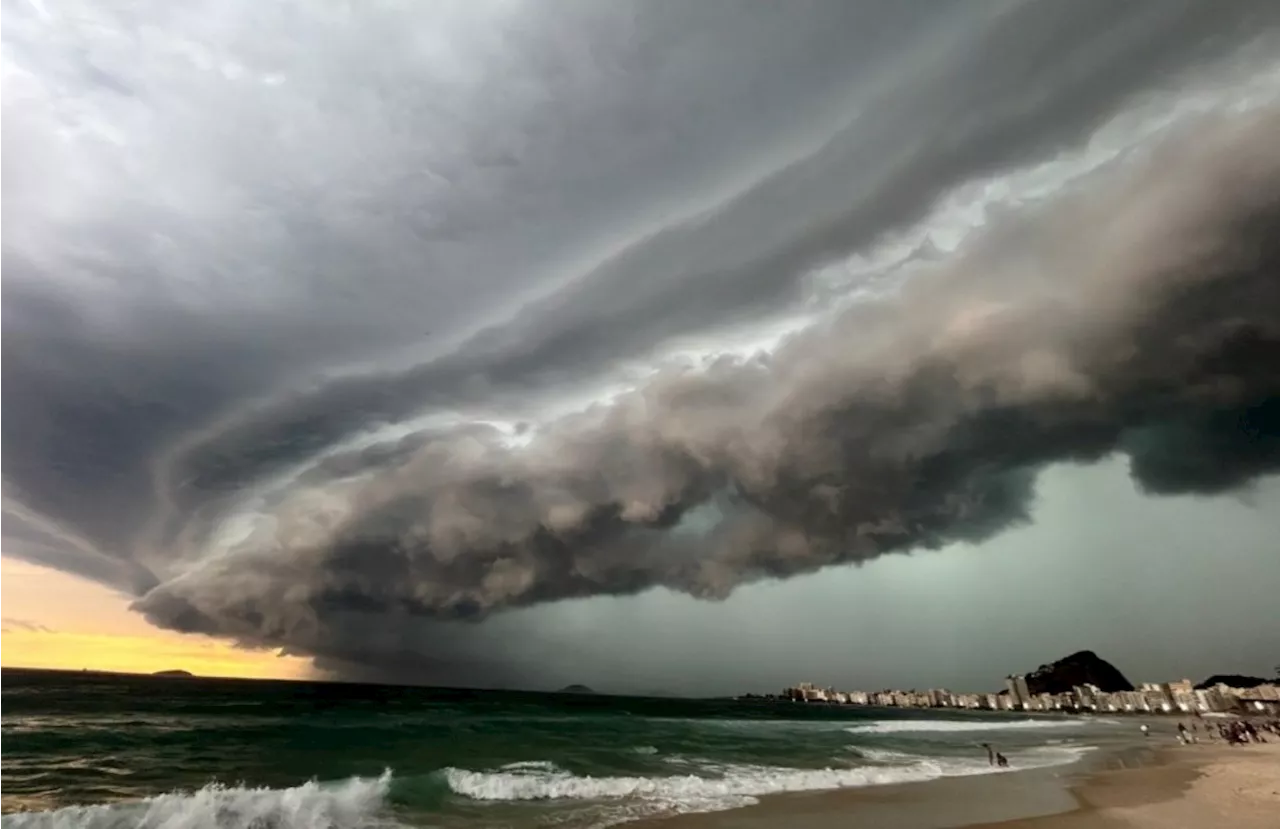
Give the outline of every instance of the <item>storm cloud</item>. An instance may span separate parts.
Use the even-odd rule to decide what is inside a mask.
[[[688,8],[557,3],[548,12],[513,4],[329,13],[281,4],[151,10],[136,18],[94,10],[96,26],[40,8],[6,10],[5,119],[4,246],[4,551],[126,589],[153,623],[316,656],[319,665],[355,676],[520,682],[533,670],[501,627],[504,611],[584,597],[665,589],[716,600],[749,583],[993,536],[1031,519],[1038,473],[1053,462],[1125,458],[1136,483],[1151,495],[1234,492],[1280,469],[1280,96],[1274,4],[1024,2],[931,8],[900,3],[700,4]]]

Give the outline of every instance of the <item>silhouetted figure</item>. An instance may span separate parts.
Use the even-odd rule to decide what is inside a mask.
[[[1008,768],[1009,764],[1008,760],[1002,753],[996,752],[996,760],[998,768]]]
[[[994,748],[988,743],[982,743],[981,746],[986,749],[989,763],[989,765],[995,765],[996,762]]]

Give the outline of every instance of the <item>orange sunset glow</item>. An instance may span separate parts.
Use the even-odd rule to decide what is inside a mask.
[[[0,635],[0,663],[5,667],[96,670],[147,673],[178,668],[202,676],[302,679],[312,674],[308,659],[276,656],[273,652],[243,650],[221,640],[157,629],[129,608],[130,598],[97,584],[55,570],[0,556],[0,585],[4,632]]]

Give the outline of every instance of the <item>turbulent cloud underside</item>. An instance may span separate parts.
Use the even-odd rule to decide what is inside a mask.
[[[807,15],[713,3],[678,9],[562,3],[543,16],[515,3],[421,10],[374,6],[339,19],[301,5],[255,4],[218,20],[201,4],[143,21],[97,12],[97,29],[47,10],[5,9],[5,145],[4,222],[4,551],[125,589],[155,624],[303,654],[348,675],[508,679],[509,646],[472,624],[518,607],[659,588],[715,599],[746,583],[992,536],[1030,519],[1037,473],[1051,463],[1125,457],[1137,485],[1150,495],[1231,492],[1280,469],[1280,93],[1274,4],[1030,2],[930,10],[899,4],[812,3]]]

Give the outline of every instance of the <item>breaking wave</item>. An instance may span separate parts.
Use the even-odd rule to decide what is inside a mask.
[[[665,807],[666,811],[680,813],[728,809],[755,803],[760,796],[791,792],[805,792],[926,781],[940,778],[994,773],[985,759],[929,757],[890,752],[863,757],[881,765],[804,769],[742,764],[713,764],[695,770],[704,773],[663,776],[580,776],[551,764],[514,764],[490,772],[448,768],[442,772],[451,792],[478,801],[520,801],[557,800],[603,801],[618,800],[644,801]],[[1016,770],[1071,763],[1093,747],[1085,746],[1034,748],[1011,756]]]
[[[194,792],[174,792],[136,801],[108,804],[66,807],[52,811],[7,814],[0,823],[5,829],[370,829],[396,825],[377,817],[391,785],[391,774],[388,770],[379,778],[353,778],[337,783],[308,782],[300,786],[282,789],[238,787],[210,784]]]
[[[994,772],[983,759],[931,757],[871,749],[856,749],[867,765],[806,769],[690,760],[680,765],[690,773],[664,776],[578,776],[548,761],[518,761],[487,772],[448,767],[429,776],[433,786],[443,784],[455,796],[485,802],[576,801],[589,810],[591,826],[602,827],[647,817],[725,810],[750,805],[764,795],[885,785]],[[332,783],[309,782],[296,787],[277,789],[211,784],[193,792],[174,792],[137,801],[68,807],[52,811],[9,814],[0,823],[4,829],[385,829],[402,826],[385,813],[393,781],[390,769],[378,778],[354,778]],[[1017,752],[1010,756],[1017,770],[1076,761],[1090,746],[1052,746]]]
[[[889,734],[919,732],[964,732],[1016,730],[1050,728],[1067,728],[1078,727],[1086,723],[1076,720],[1027,719],[1010,721],[944,720],[880,720],[844,728],[846,732],[854,734]]]

